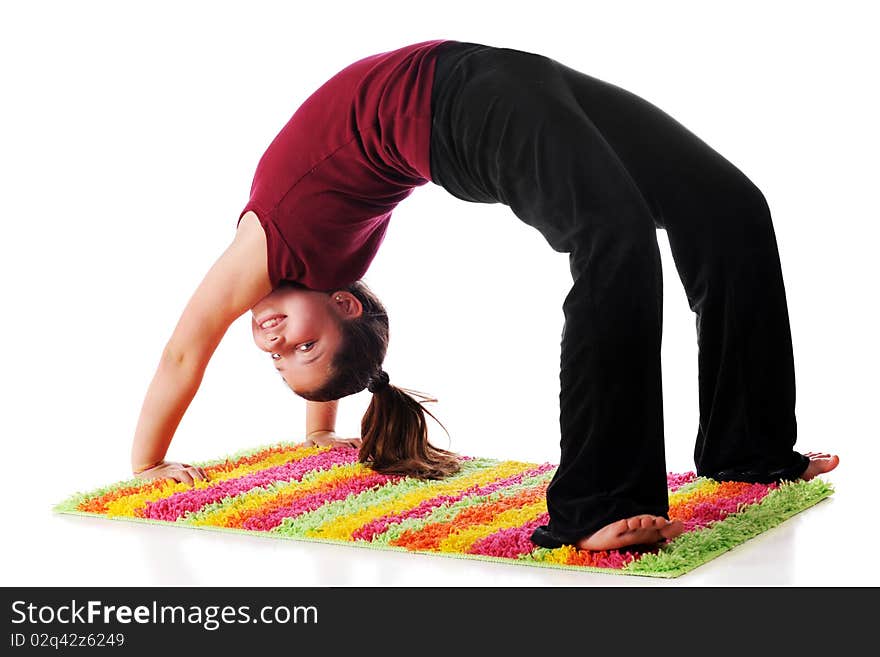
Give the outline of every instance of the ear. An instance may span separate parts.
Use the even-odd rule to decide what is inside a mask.
[[[354,319],[361,316],[363,312],[363,307],[359,299],[353,294],[345,290],[337,290],[331,294],[331,301],[336,311],[342,319]]]

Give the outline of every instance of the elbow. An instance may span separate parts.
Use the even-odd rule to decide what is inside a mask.
[[[162,364],[178,367],[180,367],[188,363],[192,360],[192,357],[187,350],[176,345],[169,343],[163,351],[161,360]]]
[[[196,375],[200,377],[206,368],[211,355],[209,351],[199,345],[194,345],[182,346],[178,343],[169,342],[163,351],[161,362],[162,367],[171,369],[181,372],[187,372]]]

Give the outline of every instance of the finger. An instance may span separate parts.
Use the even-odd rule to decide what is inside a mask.
[[[194,482],[191,475],[186,470],[182,470],[176,473],[174,477],[176,481],[187,484],[192,486]]]
[[[205,480],[208,480],[209,478],[207,472],[201,467],[199,467],[198,470],[202,475]]]
[[[190,466],[192,467],[187,468],[187,472],[192,476],[194,480],[204,480],[204,476],[199,470],[199,468]]]

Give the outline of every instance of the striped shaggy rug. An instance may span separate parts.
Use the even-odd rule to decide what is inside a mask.
[[[134,479],[75,494],[54,507],[56,512],[131,521],[257,534],[270,537],[330,542],[385,549],[496,561],[512,564],[661,577],[677,577],[756,536],[832,494],[832,486],[819,479],[767,485],[735,482],[718,482],[688,473],[668,475],[670,519],[680,519],[687,529],[680,537],[659,547],[591,552],[565,546],[554,549],[539,548],[528,539],[534,528],[548,521],[545,492],[557,466],[516,461],[463,457],[460,473],[441,481],[427,481],[377,473],[357,462],[356,449],[319,447],[283,442],[247,450],[222,459],[199,463],[210,477],[191,486],[168,479],[145,482]]]

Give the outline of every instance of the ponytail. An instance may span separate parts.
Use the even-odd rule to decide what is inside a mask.
[[[459,460],[454,453],[432,446],[428,441],[428,430],[425,413],[431,416],[446,431],[437,418],[423,407],[423,403],[437,401],[421,393],[388,384],[388,375],[383,371],[371,380],[368,388],[374,395],[362,420],[361,431],[362,442],[359,454],[359,461],[366,464],[379,473],[409,476],[421,479],[440,479],[460,471]]]

